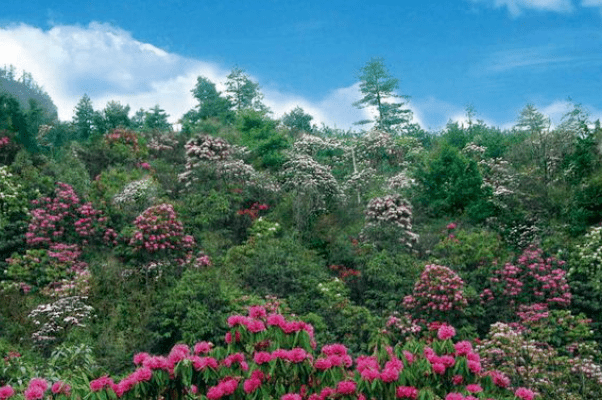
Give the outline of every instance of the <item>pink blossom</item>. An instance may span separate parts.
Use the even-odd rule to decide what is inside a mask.
[[[462,394],[458,393],[450,393],[446,395],[445,400],[464,400],[465,398]]]
[[[265,307],[256,305],[257,306],[251,306],[248,311],[249,313],[249,317],[254,318],[266,318],[267,314]]]
[[[38,400],[43,398],[44,397],[44,393],[45,391],[41,388],[43,387],[35,386],[29,386],[24,392],[24,396],[26,400]]]
[[[445,365],[440,363],[435,363],[431,365],[434,372],[441,375],[445,373],[446,369]]]
[[[470,384],[466,386],[466,390],[471,393],[478,393],[483,391],[483,389],[480,385],[476,384]]]
[[[395,381],[399,378],[400,371],[398,369],[390,368],[385,368],[381,373],[380,375],[380,379],[384,382],[389,383]]]
[[[203,342],[196,343],[194,347],[194,353],[198,355],[199,354],[207,353],[211,351],[213,344],[210,342],[203,341]]]
[[[245,392],[245,393],[249,394],[253,392],[258,388],[260,387],[262,383],[261,380],[255,378],[251,378],[244,381],[243,388]]]
[[[456,333],[455,329],[451,326],[446,324],[441,326],[438,330],[438,331],[437,335],[440,340],[444,340],[452,338]]]
[[[302,400],[302,396],[298,394],[294,393],[290,393],[283,395],[281,398],[281,400]]]
[[[328,369],[332,367],[332,363],[331,363],[330,359],[326,359],[322,358],[321,359],[317,359],[314,364],[315,368],[318,370],[324,370]]]
[[[53,384],[51,390],[53,394],[64,394],[68,396],[70,393],[71,388],[68,384],[59,381]]]
[[[522,400],[533,400],[535,396],[534,392],[526,388],[522,387],[520,387],[514,392],[515,396]]]
[[[460,341],[454,345],[456,352],[458,356],[464,356],[472,352],[472,345],[470,342],[466,341]]]
[[[272,360],[273,358],[272,354],[267,352],[256,352],[254,356],[254,360],[256,364],[260,365],[268,362]]]
[[[354,381],[350,380],[346,380],[338,383],[336,390],[337,393],[343,395],[350,395],[354,393],[356,389],[357,384]]]
[[[0,387],[0,400],[5,400],[13,396],[15,393],[14,389],[11,386],[8,385]]]
[[[414,400],[417,399],[418,393],[418,389],[414,387],[410,386],[401,386],[397,388],[396,393],[396,397],[399,398],[406,398]]]

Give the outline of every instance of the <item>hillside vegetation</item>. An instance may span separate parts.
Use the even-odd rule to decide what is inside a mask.
[[[311,124],[312,117],[299,108],[276,120],[262,102],[260,87],[239,68],[232,70],[225,94],[217,91],[214,83],[201,76],[192,91],[199,105],[181,117],[182,131],[174,131],[160,106],[130,114],[129,106],[111,101],[104,110],[95,110],[88,96],[82,97],[72,122],[56,121],[48,101],[39,120],[9,93],[0,93],[0,356],[0,399],[82,398],[100,400],[111,398],[299,398],[522,399],[593,399],[602,397],[602,254],[602,128],[577,103],[555,127],[532,105],[527,105],[510,131],[488,126],[469,109],[466,124],[451,122],[442,131],[430,132],[411,124],[404,106],[371,103],[370,79],[388,78],[373,59],[362,72],[364,101],[358,107],[377,106],[372,130],[351,132]]]

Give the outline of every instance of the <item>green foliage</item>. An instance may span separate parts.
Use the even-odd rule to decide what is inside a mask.
[[[398,79],[392,77],[384,64],[383,58],[373,58],[361,69],[359,77],[360,81],[360,88],[363,98],[353,104],[358,108],[375,107],[378,114],[375,120],[366,120],[358,122],[358,124],[365,124],[374,122],[376,128],[389,132],[399,132],[412,120],[412,114],[410,110],[402,108],[405,104],[403,100],[407,100],[409,96],[403,96],[399,95],[395,92],[399,87]],[[404,99],[400,102],[393,102],[396,99]]]
[[[227,77],[226,88],[227,98],[237,112],[247,109],[247,110],[251,109],[265,114],[268,110],[266,106],[262,103],[263,95],[261,94],[259,84],[251,80],[249,76],[245,73],[244,69],[235,66]]]
[[[433,216],[452,215],[459,215],[470,208],[479,220],[489,215],[486,204],[488,200],[488,191],[482,188],[482,178],[475,161],[467,159],[458,150],[443,144],[439,149],[433,152],[425,165],[420,165],[416,172],[416,179],[419,185],[415,202]],[[479,208],[486,208],[484,212]]]
[[[413,257],[406,253],[391,253],[385,250],[379,252],[371,251],[361,256],[357,268],[361,275],[355,278],[350,278],[349,285],[351,289],[351,297],[357,304],[364,305],[374,313],[378,315],[384,316],[398,310],[403,298],[412,292],[412,288],[422,269],[422,265]]]
[[[223,325],[228,315],[239,310],[236,300],[243,294],[236,284],[237,278],[225,269],[209,267],[205,269],[190,269],[184,272],[181,279],[168,291],[156,307],[148,326],[153,338],[152,350],[163,354],[175,344],[182,341],[192,344],[202,340],[217,343],[221,341],[225,332]]]
[[[321,297],[317,284],[328,279],[328,275],[321,259],[313,252],[307,249],[295,238],[288,236],[278,238],[258,238],[249,240],[246,244],[234,247],[228,251],[225,261],[225,265],[240,275],[241,281],[244,288],[260,296],[271,295],[286,299],[294,313],[303,314],[312,310],[314,302]]]
[[[281,119],[281,123],[290,130],[291,136],[298,136],[301,132],[312,133],[311,120],[314,118],[310,115],[305,113],[301,107],[297,106],[292,110],[288,113],[285,113]]]
[[[267,117],[263,113],[251,110],[244,110],[239,113],[237,120],[236,125],[242,136],[242,144],[248,148],[251,152],[251,161],[254,167],[258,169],[269,169],[274,171],[280,168],[286,160],[284,151],[291,147],[286,135],[276,129],[278,122]]]

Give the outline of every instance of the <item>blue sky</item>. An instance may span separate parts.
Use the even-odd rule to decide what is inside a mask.
[[[593,119],[602,118],[602,0],[534,0],[362,1],[352,0],[290,1],[284,0],[178,1],[132,0],[113,1],[5,0],[0,15],[0,65],[11,64],[30,72],[58,104],[60,119],[69,120],[76,103],[86,92],[99,110],[110,100],[118,100],[135,110],[160,104],[175,120],[196,104],[190,93],[198,75],[206,76],[222,87],[228,73],[235,64],[245,69],[261,86],[267,103],[278,116],[300,104],[318,122],[349,129],[354,121],[365,119],[364,111],[350,105],[360,97],[357,78],[360,68],[373,57],[382,57],[391,74],[400,80],[399,94],[410,95],[410,107],[424,129],[441,129],[449,119],[462,119],[467,104],[473,104],[479,118],[494,126],[510,127],[525,104],[532,103],[557,122],[568,108],[567,97],[589,110]]]

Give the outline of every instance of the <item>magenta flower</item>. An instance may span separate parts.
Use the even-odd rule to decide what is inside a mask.
[[[298,394],[294,393],[290,393],[283,395],[281,398],[281,400],[302,400],[302,396]]]
[[[522,400],[533,400],[535,396],[534,392],[526,388],[522,387],[520,387],[514,392],[515,396]]]
[[[336,390],[337,393],[343,395],[350,395],[354,393],[356,389],[357,384],[354,381],[350,380],[346,380],[338,383]]]
[[[456,333],[455,329],[452,326],[445,324],[438,329],[437,335],[440,340],[444,340],[452,338]]]
[[[203,341],[203,342],[196,343],[194,347],[194,353],[198,355],[198,354],[202,354],[210,352],[213,346],[214,345],[210,342]]]
[[[0,387],[0,400],[5,400],[13,396],[15,393],[14,389],[11,386],[8,385]]]
[[[70,393],[71,388],[68,384],[59,381],[53,384],[51,390],[53,394],[64,394],[68,396]]]
[[[262,383],[261,380],[255,378],[251,378],[244,381],[243,388],[245,392],[245,393],[249,394],[253,392],[258,388],[260,387]]]
[[[466,390],[471,393],[478,393],[483,391],[483,389],[480,385],[476,384],[470,384],[466,386]]]
[[[397,388],[396,393],[396,397],[399,398],[403,399],[405,398],[414,400],[417,399],[418,393],[418,389],[414,387],[410,386],[401,386]]]

